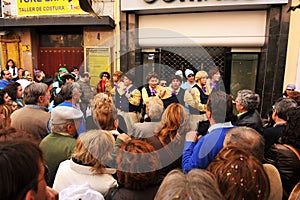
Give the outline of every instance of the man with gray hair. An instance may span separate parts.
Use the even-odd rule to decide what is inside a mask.
[[[234,124],[234,125],[239,126],[245,126],[250,127],[262,134],[263,130],[262,126],[262,122],[261,118],[259,114],[256,110],[260,102],[260,98],[258,94],[257,94],[251,90],[246,89],[238,91],[237,96],[235,101],[236,107],[237,112],[238,110],[237,120]]]
[[[132,134],[131,136],[137,138],[146,138],[151,137],[154,135],[154,131],[156,127],[160,124],[160,120],[164,109],[163,104],[163,102],[159,99],[155,98],[151,98],[148,103],[148,114],[151,120],[150,122],[144,121],[146,122],[140,123],[135,123],[133,127]]]
[[[40,146],[44,153],[46,163],[49,168],[49,176],[47,182],[47,184],[51,187],[54,181],[55,176],[57,170],[60,163],[61,162],[69,158],[75,147],[76,141],[75,136],[81,120],[83,116],[82,112],[75,108],[63,106],[59,106],[54,108],[51,113],[50,123],[51,127],[51,134],[48,135],[41,141]]]
[[[263,137],[255,130],[249,127],[237,127],[230,130],[227,133],[224,140],[223,145],[225,147],[229,145],[234,145],[239,146],[249,151],[257,158],[262,162],[263,161],[264,153],[264,146],[265,146]]]
[[[232,129],[228,131],[225,137],[223,144],[224,148],[227,146],[231,145],[238,146],[252,153],[259,161],[263,162],[264,158],[264,150],[265,146],[263,136],[255,130],[251,128],[247,127],[238,127]],[[281,180],[279,172],[276,168],[276,167],[270,164],[263,164],[264,169],[268,177],[270,185],[270,195],[268,199],[277,200],[281,200],[282,198],[283,190],[281,182]]]
[[[274,103],[272,111],[273,111],[272,116],[272,118],[275,122],[274,126],[269,128],[264,129],[263,134],[263,136],[265,140],[265,152],[275,143],[277,143],[278,139],[282,136],[282,132],[286,126],[287,115],[286,114],[289,109],[298,107],[297,106],[297,102],[294,100],[290,98],[280,98]]]
[[[11,118],[11,127],[12,127],[18,130],[24,130],[28,132],[35,132],[43,138],[51,131],[48,129],[48,123],[50,116],[48,109],[50,97],[50,93],[46,84],[42,83],[33,83],[25,88],[24,93],[24,99],[25,107],[22,108],[12,113]]]
[[[67,82],[69,83],[65,83],[61,88],[61,90],[57,97],[60,97],[62,102],[56,106],[58,107],[62,106],[65,107],[71,107],[75,108],[81,112],[82,112],[79,107],[78,105],[80,100],[81,94],[80,86],[78,83],[74,82]],[[85,119],[83,115],[79,128],[77,131],[77,135],[78,135],[86,131],[85,126]]]

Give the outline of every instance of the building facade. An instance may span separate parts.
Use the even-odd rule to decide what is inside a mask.
[[[144,84],[147,72],[153,70],[159,73],[161,79],[167,79],[178,69],[184,70],[188,68],[195,71],[202,70],[208,71],[211,67],[218,66],[221,72],[226,92],[236,96],[236,92],[241,89],[250,89],[255,91],[261,96],[261,102],[259,110],[263,116],[271,107],[276,99],[282,95],[289,27],[290,15],[287,11],[291,3],[287,0],[274,0],[230,1],[226,0],[220,1],[165,0],[133,0],[129,1],[121,0],[121,31],[126,32],[121,39],[121,67],[123,71],[133,70],[142,75],[137,77],[139,84]]]
[[[290,25],[289,32],[288,45],[287,54],[286,65],[284,81],[284,89],[286,88],[287,84],[296,84],[296,88],[299,92],[300,90],[300,36],[299,38],[300,32],[300,8],[293,10],[290,11]],[[293,0],[291,6],[295,7],[300,4],[299,0]]]
[[[101,71],[106,71],[110,72],[116,69],[117,65],[114,58],[119,47],[113,37],[119,29],[115,21],[118,20],[119,3],[110,0],[98,1],[93,1],[96,14],[101,17],[96,17],[81,10],[79,1],[65,1],[61,0],[53,1],[41,0],[37,1],[9,0],[1,0],[2,14],[2,18],[0,18],[1,68],[5,69],[7,59],[12,59],[16,62],[17,68],[21,67],[28,70],[40,69],[44,71],[47,76],[54,76],[60,67],[65,67],[70,70],[74,66],[79,67],[81,71],[89,71],[92,75],[92,85],[99,80],[98,76]]]

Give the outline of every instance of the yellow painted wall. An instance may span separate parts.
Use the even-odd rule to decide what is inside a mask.
[[[288,45],[287,54],[286,65],[284,81],[283,90],[285,90],[287,84],[292,83],[296,84],[297,86],[297,90],[300,90],[300,82],[296,83],[297,76],[297,72],[299,75],[300,71],[300,66],[298,66],[299,61],[300,47],[300,9],[296,9],[295,11],[291,11],[290,28],[289,32]],[[292,0],[292,6],[295,6],[299,4],[299,0]]]

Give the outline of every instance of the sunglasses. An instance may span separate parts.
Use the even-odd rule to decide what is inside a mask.
[[[195,75],[192,74],[188,75],[188,77],[195,77],[193,76]]]

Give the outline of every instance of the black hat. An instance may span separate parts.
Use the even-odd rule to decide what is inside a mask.
[[[70,73],[65,73],[60,76],[64,83],[67,79],[71,79],[70,78],[74,80],[75,82],[75,78],[76,78],[74,74]]]

